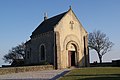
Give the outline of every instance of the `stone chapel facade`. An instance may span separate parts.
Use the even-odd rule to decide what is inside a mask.
[[[85,67],[89,66],[89,62],[88,45],[88,38],[87,40],[88,34],[86,30],[85,30],[80,22],[76,16],[71,8],[69,10],[65,12],[50,18],[47,18],[47,16],[44,17],[44,21],[33,31],[31,37],[30,35],[30,40],[26,42],[26,53],[25,64],[38,64],[43,62],[47,62],[52,65],[56,68],[58,69],[72,67],[70,66]]]

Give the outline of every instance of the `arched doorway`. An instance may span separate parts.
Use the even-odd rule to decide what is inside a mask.
[[[68,67],[75,66],[77,65],[77,49],[75,44],[71,42],[67,44],[68,56]]]
[[[68,58],[69,68],[71,66],[75,66],[75,51],[68,51]]]

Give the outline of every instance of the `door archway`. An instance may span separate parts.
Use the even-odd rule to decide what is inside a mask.
[[[67,47],[67,52],[68,50],[67,54],[68,52],[68,67],[75,66],[77,65],[77,46],[73,43],[75,42],[69,42],[66,47]]]

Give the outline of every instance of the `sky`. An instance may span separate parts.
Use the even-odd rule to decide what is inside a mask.
[[[95,30],[100,30],[108,36],[109,38],[114,44],[111,51],[107,53],[103,56],[103,61],[106,62],[114,60],[120,59],[120,52],[119,54],[120,46],[120,4],[120,0],[0,0],[0,66],[4,64],[5,64],[2,58],[3,58],[4,55],[8,53],[8,52],[11,48],[16,46],[22,42],[25,42],[30,39],[29,38],[32,33],[43,20],[44,16],[44,13],[47,12],[49,18],[56,15],[64,12],[68,10],[70,5],[71,5],[74,12],[80,21],[83,26],[87,31],[89,33],[94,31]],[[99,61],[98,58],[97,53],[96,55],[95,51],[90,51],[90,62]]]

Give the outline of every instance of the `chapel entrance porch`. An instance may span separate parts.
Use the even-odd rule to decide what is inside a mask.
[[[77,65],[77,46],[75,45],[78,45],[74,43],[76,42],[69,42],[67,45],[67,49],[68,61],[68,67],[76,67]]]

